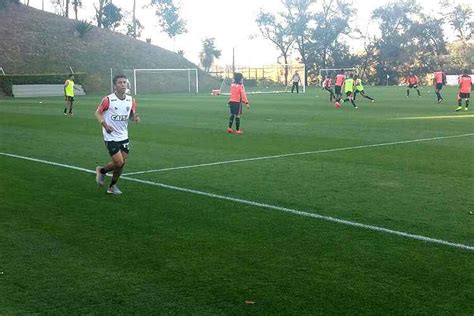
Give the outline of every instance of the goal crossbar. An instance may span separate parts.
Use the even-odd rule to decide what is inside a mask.
[[[140,68],[138,69],[133,69],[134,83],[134,95],[137,95],[137,72],[178,72],[180,71],[187,72],[188,86],[188,92],[191,93],[191,71],[196,72],[194,73],[195,79],[195,93],[199,93],[199,88],[198,69],[196,68],[183,68],[179,69],[173,68],[166,68],[159,69],[161,68],[153,69],[146,69]]]

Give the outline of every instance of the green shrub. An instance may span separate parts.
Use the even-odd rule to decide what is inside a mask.
[[[85,20],[79,20],[81,21],[76,21],[74,26],[76,31],[78,32],[80,38],[84,38],[87,33],[93,28],[92,24],[88,22]]]

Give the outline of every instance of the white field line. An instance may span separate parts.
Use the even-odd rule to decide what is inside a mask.
[[[446,246],[472,251],[474,251],[474,246],[437,239],[415,234],[389,229],[377,226],[360,223],[328,216],[321,215],[273,205],[237,198],[190,189],[168,185],[161,183],[137,179],[123,176],[122,179],[144,184],[155,186],[172,190],[199,195],[222,200],[230,201],[238,203],[287,213],[300,216],[308,217],[350,226],[408,238],[423,241],[429,243],[440,244]],[[0,152],[0,155],[42,163],[85,172],[95,174],[95,170],[90,170],[74,166],[33,158]]]
[[[358,149],[379,147],[420,142],[423,142],[436,140],[474,136],[474,133],[470,133],[468,134],[457,135],[449,136],[444,136],[428,138],[401,141],[382,143],[365,145],[328,149],[302,152],[258,157],[232,160],[208,163],[191,165],[149,170],[126,173],[122,174],[125,176],[136,175],[150,173],[169,171],[174,170],[187,169],[210,166],[227,164],[243,162],[272,159],[295,156],[315,154],[343,151]]]
[[[408,120],[427,119],[450,119],[455,118],[453,119],[466,118],[474,118],[474,115],[470,114],[472,115],[455,115],[439,116],[435,116],[417,117],[408,117],[392,118],[392,120]]]

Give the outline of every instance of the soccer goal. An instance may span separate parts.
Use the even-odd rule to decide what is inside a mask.
[[[130,83],[130,93],[134,95],[143,94],[177,93],[199,93],[199,84],[198,69],[194,68],[185,68],[183,69],[111,69],[111,88],[113,91],[113,85],[112,81],[114,76],[118,74],[122,74],[126,75]]]
[[[276,93],[286,93],[291,91],[293,75],[297,72],[301,81],[299,84],[300,92],[305,92],[305,66],[302,64],[290,64],[286,65],[278,64],[270,65],[258,67],[236,67],[234,72],[239,72],[243,74],[244,78],[244,84],[247,94],[253,94]],[[233,76],[233,72],[230,68],[226,68],[221,75],[223,78],[219,89],[221,94],[225,95],[229,94]]]
[[[346,68],[342,67],[340,68],[330,68],[320,69],[319,72],[319,76],[321,77],[325,76],[326,77],[334,78],[336,75],[340,73],[341,69],[345,71],[344,72],[346,75],[350,73],[359,74],[359,68]]]

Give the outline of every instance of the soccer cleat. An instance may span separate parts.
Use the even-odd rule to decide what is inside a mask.
[[[107,193],[110,194],[112,194],[117,195],[122,194],[122,193],[116,185],[114,185],[110,186],[107,190]]]
[[[102,187],[104,185],[105,179],[105,174],[103,174],[100,172],[101,168],[102,167],[98,166],[96,168],[96,181],[98,185]]]
[[[358,106],[354,106],[354,109],[359,109]]]
[[[376,102],[374,101],[376,100],[371,100],[372,103]]]
[[[340,102],[336,102],[335,105],[336,108],[341,108],[341,106]]]
[[[242,134],[243,132],[243,131],[239,129],[240,130],[236,130],[236,134]]]
[[[468,111],[468,107],[465,107],[464,110],[467,111]]]
[[[231,128],[227,128],[227,133],[233,133],[233,129]]]
[[[438,100],[438,104],[440,104],[445,100],[443,99],[442,98]]]
[[[461,111],[462,110],[462,106],[458,106],[455,111]]]

